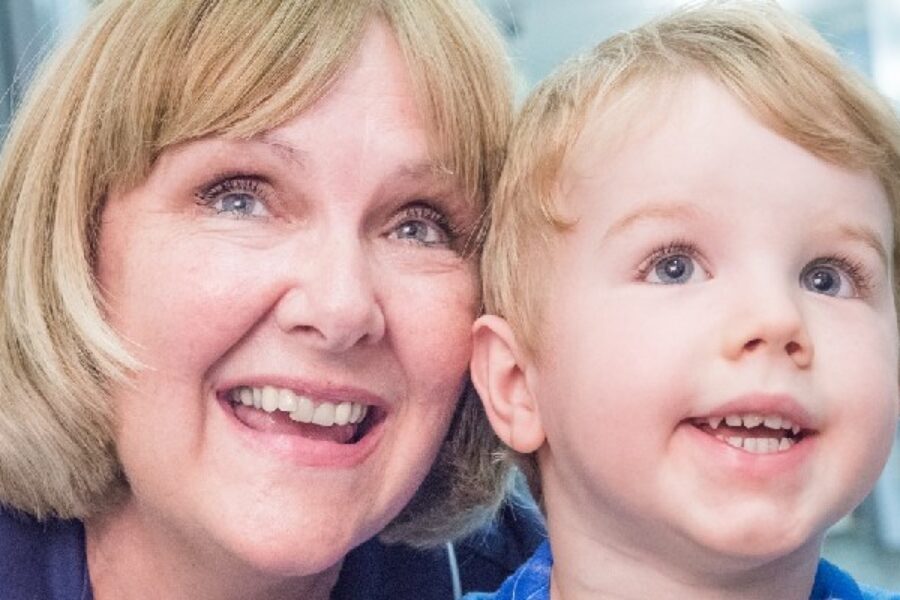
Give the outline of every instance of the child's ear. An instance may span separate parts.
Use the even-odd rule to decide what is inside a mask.
[[[526,380],[526,363],[513,331],[503,318],[493,315],[483,315],[473,325],[473,356],[471,362],[471,378],[484,406],[488,418],[496,434],[507,446],[520,453],[530,453],[535,451],[543,444],[545,437],[537,405]]]

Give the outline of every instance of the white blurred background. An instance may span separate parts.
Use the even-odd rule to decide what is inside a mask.
[[[569,55],[587,48],[608,35],[634,26],[685,2],[681,0],[479,0],[495,18],[504,35],[520,75],[520,95],[524,96],[530,87]],[[781,0],[785,6],[806,16],[838,50],[846,61],[872,79],[880,89],[900,108],[900,0]],[[900,447],[897,447],[875,492],[857,511],[834,528],[826,540],[825,553],[865,582],[900,591]],[[70,34],[88,12],[89,0],[0,0],[0,141],[36,64],[58,40]]]
[[[567,56],[587,48],[608,35],[633,27],[674,7],[685,4],[685,0],[480,0],[496,18],[505,34],[512,54],[523,76],[526,88],[545,75]],[[896,101],[900,101],[900,0],[782,0],[783,5],[806,16],[826,37],[850,63],[874,79],[882,90]]]

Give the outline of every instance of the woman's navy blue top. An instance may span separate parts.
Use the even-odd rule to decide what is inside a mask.
[[[0,600],[93,600],[86,561],[84,529],[79,521],[50,521],[42,523],[31,518],[0,510]],[[422,552],[402,545],[386,545],[374,539],[353,550],[345,559],[338,583],[332,593],[332,600],[453,600],[453,583],[448,555],[444,547]],[[455,554],[463,592],[494,590],[523,563],[543,539],[543,531],[537,513],[524,509],[507,507],[493,525],[455,544]]]

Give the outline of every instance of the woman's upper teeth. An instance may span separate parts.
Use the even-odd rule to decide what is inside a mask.
[[[765,415],[749,413],[747,414],[738,414],[728,415],[724,417],[707,417],[707,423],[713,429],[717,429],[723,422],[730,427],[738,427],[753,428],[761,426],[774,430],[790,430],[794,435],[798,434],[801,428],[788,419],[777,415]]]
[[[289,389],[270,386],[261,387],[249,387],[244,386],[234,388],[231,393],[231,401],[269,412],[280,411],[288,413],[290,418],[294,421],[324,426],[355,424],[361,422],[368,412],[368,405],[348,401],[337,403],[324,401],[315,402],[310,398],[296,393]]]

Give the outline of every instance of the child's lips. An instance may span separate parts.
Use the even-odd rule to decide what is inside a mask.
[[[788,422],[783,425],[777,417],[768,420],[768,426],[765,421],[757,423],[758,419],[756,415],[752,415],[746,421],[740,416],[735,415],[725,419],[717,417],[690,420],[690,424],[703,432],[731,446],[755,454],[768,454],[790,450],[794,446],[810,433]]]
[[[773,454],[786,452],[817,432],[810,426],[811,418],[804,408],[790,396],[769,394],[749,394],[737,398],[723,405],[707,415],[689,418],[686,422],[703,433],[732,447],[753,454]]]

